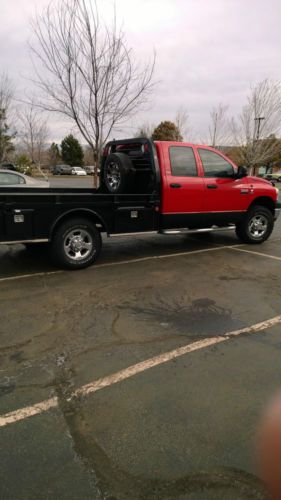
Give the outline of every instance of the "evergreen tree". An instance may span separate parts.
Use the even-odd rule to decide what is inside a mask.
[[[56,166],[60,159],[60,155],[59,148],[57,144],[53,142],[50,147],[48,152],[49,154],[49,162],[52,167]]]
[[[83,161],[84,155],[82,147],[77,139],[71,134],[66,136],[61,143],[61,155],[64,162],[72,166],[83,166]]]
[[[163,121],[155,128],[152,134],[152,139],[154,140],[167,141],[178,141],[182,143],[183,139],[180,132],[178,127],[172,122],[168,121]]]

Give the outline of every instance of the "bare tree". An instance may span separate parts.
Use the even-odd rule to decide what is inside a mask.
[[[210,113],[209,137],[209,141],[212,147],[217,147],[226,145],[229,141],[230,135],[230,131],[229,124],[227,118],[227,114],[228,106],[226,106],[221,103],[219,103],[216,108],[215,106]]]
[[[135,134],[135,137],[140,137],[151,138],[155,125],[153,125],[149,123],[143,123],[137,130]]]
[[[280,141],[274,138],[280,133],[281,127],[281,83],[265,80],[252,87],[245,106],[236,120],[232,119],[232,131],[235,144],[239,146],[239,153],[242,163],[251,170],[256,166],[267,165],[271,163],[272,159],[280,155]]]
[[[96,0],[61,0],[55,7],[52,3],[41,16],[37,16],[33,23],[34,41],[31,45],[37,84],[43,93],[44,97],[39,104],[43,109],[61,113],[73,120],[81,134],[91,148],[96,157],[100,155],[102,147],[109,137],[115,127],[120,125],[146,102],[153,88],[153,76],[155,60],[141,67],[126,42],[124,33],[117,25],[115,10],[111,27],[101,21]],[[41,70],[37,65],[41,62]]]
[[[7,115],[11,107],[12,101],[12,100],[14,96],[14,85],[12,81],[6,73],[2,73],[0,76],[0,107],[1,109],[5,109]]]
[[[190,133],[190,128],[188,123],[189,121],[189,116],[187,111],[184,107],[180,107],[177,112],[175,118],[174,122],[172,122],[176,127],[177,132],[173,136],[175,140],[182,142]],[[151,138],[155,129],[157,125],[146,122],[141,125],[137,130],[134,137],[144,137]]]
[[[19,135],[25,147],[29,157],[32,163],[36,163],[40,165],[42,158],[42,154],[46,147],[46,143],[48,136],[49,130],[48,132],[47,121],[42,115],[42,112],[32,105],[29,107],[24,109],[19,115],[19,120],[21,128]]]
[[[187,111],[184,107],[180,107],[177,112],[176,115],[175,120],[175,124],[177,127],[179,131],[179,135],[181,136],[182,140],[185,140],[188,135],[190,138],[190,135],[189,116]]]
[[[14,85],[12,81],[5,72],[0,75],[0,161],[6,158],[9,153],[14,149],[12,142],[16,134],[15,130],[11,130],[10,123],[9,123],[12,118],[12,103],[14,95]]]

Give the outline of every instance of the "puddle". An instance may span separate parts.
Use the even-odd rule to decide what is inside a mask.
[[[229,331],[237,329],[243,326],[242,322],[234,318],[231,310],[218,305],[214,300],[207,298],[200,298],[186,305],[183,300],[177,301],[166,302],[162,300],[153,302],[149,306],[139,307],[138,306],[130,307],[130,309],[138,318],[138,320],[151,320],[156,323],[165,331],[169,327],[182,334],[188,337],[201,337],[205,338],[223,334]]]

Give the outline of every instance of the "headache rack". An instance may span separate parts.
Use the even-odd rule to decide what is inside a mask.
[[[104,163],[108,155],[112,153],[117,153],[119,152],[128,155],[132,163],[133,168],[138,179],[138,184],[140,188],[145,185],[150,185],[149,191],[159,191],[160,185],[160,178],[158,162],[155,146],[152,140],[145,138],[133,138],[135,139],[114,140],[107,143],[104,149],[102,159],[102,166]]]

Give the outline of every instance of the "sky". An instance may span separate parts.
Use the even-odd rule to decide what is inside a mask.
[[[119,134],[124,137],[130,137],[142,123],[158,124],[162,120],[174,120],[177,111],[181,106],[188,111],[190,131],[185,139],[198,141],[207,138],[210,110],[220,103],[229,106],[229,115],[235,117],[245,103],[250,86],[264,79],[281,80],[281,0],[115,0],[117,18],[126,33],[128,44],[134,50],[134,57],[143,62],[152,58],[153,51],[156,51],[155,79],[157,83],[148,108],[141,111],[128,121]],[[30,22],[36,11],[41,12],[50,0],[0,0],[1,23],[0,40],[0,71],[6,71],[15,83],[18,98],[32,94],[34,90],[31,82],[32,72],[28,43],[31,36]],[[60,141],[66,134],[73,130],[73,125],[53,113],[49,118],[50,140]],[[114,3],[109,0],[97,0],[104,19],[110,19]]]

